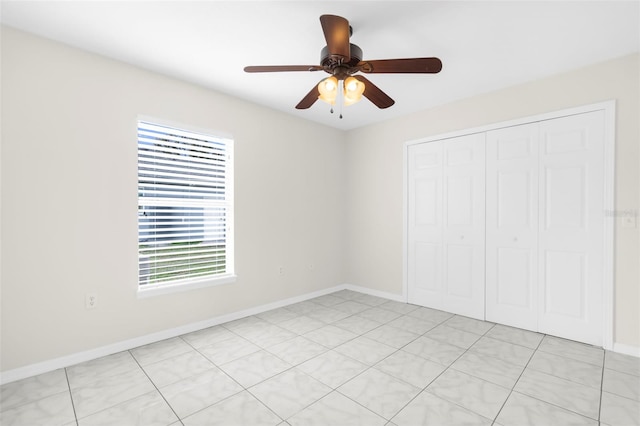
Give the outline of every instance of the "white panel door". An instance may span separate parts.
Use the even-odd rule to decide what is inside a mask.
[[[530,330],[537,330],[538,274],[538,141],[539,124],[534,123],[487,132],[486,148],[486,320]]]
[[[408,147],[408,278],[408,300],[413,303],[480,319],[484,318],[484,133],[415,145]]]
[[[442,213],[442,195],[443,159],[442,140],[434,142],[408,146],[408,248],[407,258],[408,264],[408,300],[412,303],[444,310],[443,299],[444,290],[442,278],[442,240],[443,236]]]
[[[483,320],[485,316],[484,301],[485,269],[485,133],[480,133],[450,139],[443,141],[443,257],[443,274],[442,278],[444,285],[443,303],[447,311]]]
[[[539,150],[540,165],[539,228],[539,331],[554,335],[597,345],[602,345],[603,325],[603,267],[605,222],[604,217],[604,111],[587,113],[541,122]]]

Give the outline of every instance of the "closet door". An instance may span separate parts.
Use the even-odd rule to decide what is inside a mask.
[[[442,204],[443,158],[442,140],[408,147],[408,220],[407,257],[408,301],[415,304],[433,307],[439,309],[444,309],[443,301],[444,287],[442,276],[443,208]]]
[[[530,330],[537,330],[538,278],[538,139],[539,125],[536,123],[487,132],[486,153],[486,320]]]
[[[588,113],[540,122],[540,159],[539,236],[539,331],[550,334],[597,345],[602,344],[603,326],[603,301],[604,212],[604,111]]]
[[[445,286],[444,299],[444,309],[450,312],[483,320],[485,316],[484,302],[485,286],[485,134],[473,134],[466,136],[445,140],[443,144],[444,157],[443,200],[443,281]]]
[[[445,140],[410,146],[409,151],[408,189],[409,193],[408,212],[408,294],[410,302],[484,320],[484,190],[484,134],[474,134]]]

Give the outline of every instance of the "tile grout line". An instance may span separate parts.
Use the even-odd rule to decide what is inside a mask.
[[[135,356],[131,352],[131,350],[128,351],[133,359],[152,385],[153,385],[158,394],[160,395],[167,405],[171,410],[179,421],[182,423],[180,416],[176,413],[173,407],[169,403],[158,387],[149,376],[146,371]],[[129,401],[130,401],[136,398],[131,398]],[[179,339],[183,342],[185,340]]]
[[[75,407],[74,399],[73,398],[73,394],[71,390],[70,383],[68,375],[67,367],[65,367],[64,370],[70,398],[74,415],[76,425],[78,425],[79,421]]]
[[[513,393],[515,388],[526,370],[530,362],[533,358],[538,350],[543,340],[545,335],[541,338],[536,347],[530,355],[529,359],[516,380],[511,388],[507,397],[501,406],[493,420],[494,425],[507,402]]]

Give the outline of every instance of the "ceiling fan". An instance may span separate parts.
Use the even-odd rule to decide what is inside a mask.
[[[341,100],[346,105],[350,105],[360,100],[363,95],[379,108],[388,108],[396,102],[365,77],[357,73],[373,74],[378,73],[438,73],[442,67],[440,59],[434,57],[375,60],[362,60],[362,50],[356,45],[349,42],[352,30],[347,19],[334,15],[321,15],[320,21],[327,44],[321,51],[320,65],[285,65],[245,66],[244,71],[249,73],[264,72],[303,71],[324,71],[332,76],[322,80],[296,105],[296,109],[306,109],[311,107],[318,98],[333,105]]]

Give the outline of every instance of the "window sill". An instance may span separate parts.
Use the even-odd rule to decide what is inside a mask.
[[[160,285],[155,285],[148,288],[138,288],[137,295],[138,299],[146,298],[169,294],[188,291],[203,288],[232,283],[236,281],[237,276],[233,274],[229,274],[213,278],[209,277],[205,279],[195,280],[180,283]]]

